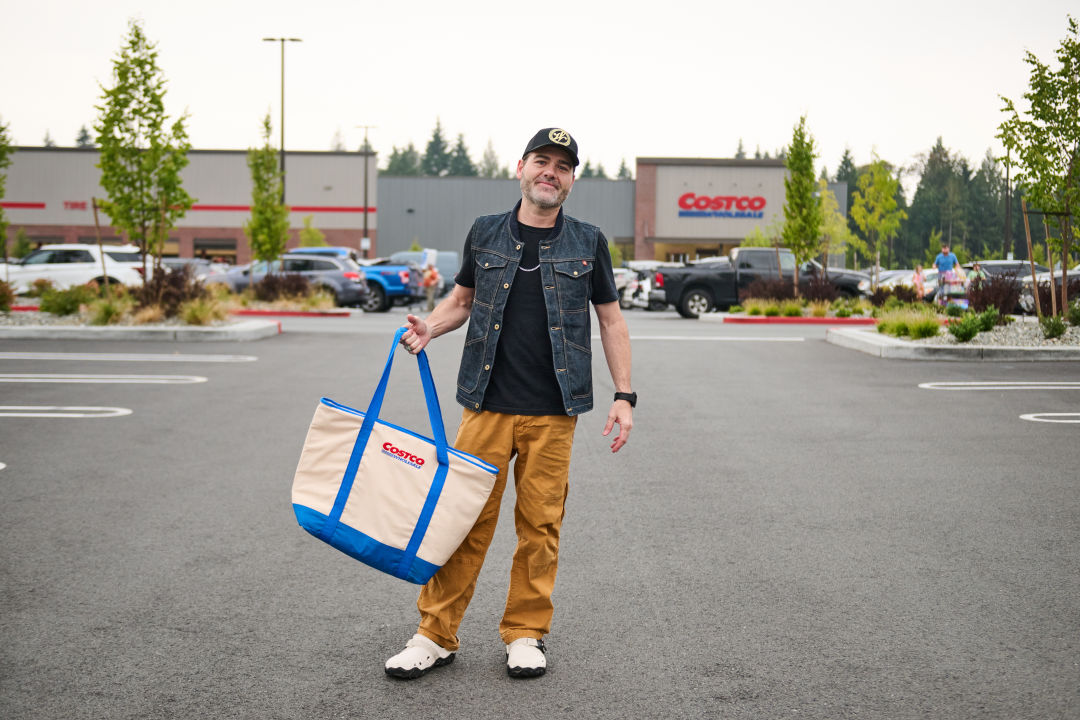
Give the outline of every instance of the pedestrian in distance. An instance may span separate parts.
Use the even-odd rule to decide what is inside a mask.
[[[912,283],[919,301],[924,301],[926,293],[924,272],[921,264],[916,264],[912,279]]]
[[[941,245],[941,250],[934,260],[934,265],[938,272],[937,290],[935,295],[935,299],[938,303],[942,303],[948,299],[948,286],[954,278],[954,268],[959,267],[959,261],[956,255],[951,252],[949,245],[946,243]]]
[[[499,467],[495,486],[477,521],[459,548],[419,593],[420,627],[403,650],[385,662],[385,673],[398,678],[417,678],[431,669],[452,662],[460,645],[457,631],[473,593],[495,526],[512,459],[516,492],[515,519],[517,538],[504,613],[499,626],[509,676],[517,678],[543,676],[548,665],[543,637],[549,633],[554,610],[551,597],[557,572],[559,541],[569,483],[570,455],[578,416],[592,408],[590,302],[597,315],[601,342],[616,391],[602,433],[607,437],[618,426],[610,451],[618,452],[630,437],[636,396],[631,387],[631,351],[628,330],[620,310],[606,238],[598,228],[564,214],[562,206],[572,188],[579,162],[577,141],[562,128],[544,128],[531,137],[516,168],[522,198],[510,212],[477,218],[468,234],[454,288],[425,320],[410,314],[401,342],[412,354],[421,351],[433,339],[469,323],[457,383],[457,400],[465,407],[454,447]]]
[[[432,263],[428,263],[423,272],[421,285],[424,287],[427,302],[426,311],[430,313],[435,309],[435,298],[439,287],[441,283],[441,276],[437,269]]]

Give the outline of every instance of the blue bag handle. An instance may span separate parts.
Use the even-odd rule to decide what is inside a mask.
[[[399,577],[406,578],[429,524],[442,491],[449,468],[449,456],[444,423],[426,352],[422,349],[416,356],[430,422],[436,448],[438,466],[413,532],[400,560],[395,574]],[[382,375],[370,402],[354,444],[347,467],[332,510],[319,534],[320,538],[327,542],[338,525],[353,484],[359,465],[382,406],[388,384],[395,351],[408,328],[402,327],[396,331]]]

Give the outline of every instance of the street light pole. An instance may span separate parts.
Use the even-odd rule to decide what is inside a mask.
[[[370,154],[370,147],[368,141],[368,129],[375,128],[376,126],[361,125],[355,127],[364,129],[364,143],[362,149],[364,153],[363,218],[363,231],[362,238],[369,241],[368,228],[368,204],[369,170],[368,165]]]
[[[262,41],[271,42],[279,42],[281,49],[281,93],[280,146],[280,160],[279,165],[280,169],[282,186],[281,193],[281,201],[284,205],[285,199],[285,88],[285,42],[301,42],[301,38],[288,38],[282,37],[278,38],[264,37]]]

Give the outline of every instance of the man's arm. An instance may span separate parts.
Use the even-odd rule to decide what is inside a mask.
[[[631,379],[631,349],[628,328],[617,301],[595,305],[599,323],[602,344],[616,392],[632,392]],[[626,400],[617,400],[612,403],[603,433],[606,437],[611,432],[615,424],[619,424],[619,434],[610,447],[613,452],[618,452],[627,442],[633,423],[633,409]]]
[[[415,354],[424,348],[434,338],[457,329],[469,319],[475,289],[455,284],[453,290],[443,301],[438,304],[425,321],[411,314],[407,315],[407,322],[404,326],[410,329],[402,336],[401,342],[410,352]]]

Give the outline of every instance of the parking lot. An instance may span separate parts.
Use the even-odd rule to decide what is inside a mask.
[[[320,396],[364,409],[405,310],[345,318],[285,318],[283,335],[252,343],[8,341],[0,348],[0,485],[6,505],[0,540],[0,716],[11,718],[926,718],[1078,718],[1080,710],[1080,424],[1049,421],[1080,409],[1080,364],[885,361],[825,343],[824,327],[729,325],[682,320],[673,312],[628,311],[639,402],[629,446],[613,457],[601,432],[613,387],[594,331],[594,379],[599,408],[578,421],[547,676],[528,682],[508,679],[497,629],[514,541],[511,502],[507,502],[452,664],[410,684],[385,678],[381,665],[416,628],[416,587],[374,572],[315,540],[295,524],[289,489],[308,423]],[[428,425],[413,359],[399,352],[383,417],[421,431]],[[463,331],[428,347],[449,434],[461,418],[453,393]]]

